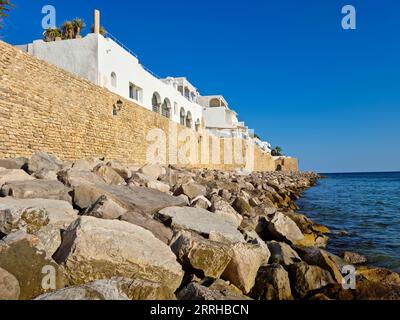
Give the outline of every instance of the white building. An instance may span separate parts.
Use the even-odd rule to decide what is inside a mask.
[[[248,129],[243,122],[239,122],[237,115],[233,110],[229,109],[228,104],[223,96],[201,96],[198,90],[184,77],[169,77],[161,79],[145,68],[131,51],[108,36],[100,35],[100,14],[96,9],[94,28],[95,32],[81,38],[48,42],[37,40],[30,44],[17,46],[22,50],[31,54],[36,57],[105,88],[148,109],[158,113],[180,124],[198,131],[204,126],[208,132],[220,137],[241,137],[246,139],[250,137]]]
[[[246,139],[250,137],[249,130],[243,122],[239,122],[236,112],[230,109],[226,100],[222,95],[212,95],[210,96],[200,96],[198,99],[199,104],[203,106],[203,115],[206,129],[213,134],[222,137],[240,137]]]

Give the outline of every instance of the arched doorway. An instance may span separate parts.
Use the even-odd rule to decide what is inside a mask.
[[[192,128],[192,116],[190,111],[188,111],[186,117],[186,127],[188,128]]]
[[[156,92],[153,93],[152,102],[152,110],[157,113],[160,113],[161,105],[161,99],[160,95]]]
[[[185,116],[186,116],[184,108],[181,108],[180,111],[180,123],[183,127],[185,124]]]
[[[171,104],[168,98],[165,98],[161,108],[161,112],[164,117],[169,118],[170,118],[170,117],[171,111],[170,113],[171,108]]]

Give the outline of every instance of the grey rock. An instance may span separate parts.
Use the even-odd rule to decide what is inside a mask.
[[[171,245],[172,250],[178,258],[182,265],[186,266],[187,268],[199,271],[206,277],[217,279],[220,277],[228,265],[231,259],[231,249],[230,245],[216,242],[205,239],[199,235],[185,231],[178,234]]]
[[[205,196],[207,192],[206,187],[202,185],[193,182],[189,182],[189,183],[184,184],[173,194],[177,196],[181,194],[184,194],[189,197],[190,200],[194,199],[199,196]]]
[[[167,245],[159,240],[150,232],[138,226],[123,221],[98,219],[91,217],[80,217],[70,225],[63,235],[63,241],[60,248],[53,258],[65,267],[71,284],[78,285],[105,278],[118,277],[138,278],[158,282],[172,291],[176,290],[181,283],[183,276],[182,268],[177,262],[175,256]]]
[[[170,191],[170,186],[160,181],[153,180],[146,182],[146,187],[149,188],[160,191],[160,192],[167,193],[167,195]]]
[[[31,299],[45,293],[51,288],[47,286],[49,281],[44,281],[46,274],[50,276],[54,275],[56,289],[64,288],[67,283],[62,269],[50,258],[46,254],[39,239],[33,235],[29,235],[21,231],[18,231],[3,238],[0,242],[0,267],[13,274],[18,281],[20,286],[20,300],[26,300]]]
[[[164,208],[172,206],[182,206],[186,205],[183,199],[171,196],[159,191],[153,189],[130,186],[115,186],[104,184],[83,184],[76,187],[74,191],[74,203],[83,210],[91,206],[104,194],[117,203],[122,207],[130,211],[152,215]]]
[[[222,278],[229,281],[245,293],[249,293],[254,286],[257,273],[264,261],[269,259],[269,251],[267,256],[264,248],[259,245],[237,243],[232,249],[232,258],[229,264],[223,273]]]
[[[63,163],[63,162],[53,155],[43,152],[38,152],[31,156],[31,157],[28,162],[28,171],[31,173],[37,172],[41,170],[52,171],[58,171],[62,169]]]
[[[251,295],[254,299],[259,300],[293,300],[288,272],[279,264],[272,264],[272,265],[261,267],[258,272],[255,286],[252,290]]]
[[[347,251],[342,254],[343,260],[347,263],[355,265],[368,263],[367,262],[367,258],[364,256],[357,253],[351,252],[347,252]]]
[[[184,300],[188,301],[192,300],[197,301],[227,301],[232,300],[236,301],[241,300],[252,300],[239,292],[237,292],[232,289],[225,289],[221,290],[212,289],[197,283],[191,282],[184,288],[178,293],[178,300]]]
[[[99,280],[86,284],[66,288],[42,295],[36,298],[35,300],[67,300],[65,301],[74,300],[124,300],[174,300],[175,296],[171,291],[164,287],[159,283],[146,280],[122,278],[114,278],[107,280]]]
[[[268,242],[267,243],[268,247],[271,253],[271,262],[280,264],[284,266],[288,266],[293,264],[294,263],[301,262],[301,259],[295,250],[291,248],[288,244],[282,242],[270,241]]]
[[[100,164],[93,169],[93,172],[102,178],[107,184],[114,185],[126,185],[125,181],[115,170],[108,166]]]
[[[19,181],[6,183],[1,189],[1,194],[4,196],[11,196],[18,199],[44,199],[61,200],[66,201],[72,203],[71,195],[70,197],[69,192],[71,190],[64,186],[61,182],[52,180],[34,180],[30,181]]]
[[[110,219],[108,220],[118,219],[127,212],[127,209],[123,208],[120,204],[113,200],[110,196],[102,195],[94,204],[85,211],[83,215],[88,216],[104,219]]]
[[[232,206],[239,214],[248,216],[251,214],[252,210],[252,209],[247,200],[243,197],[237,197],[235,201],[233,202]]]
[[[78,186],[82,184],[86,184],[90,183],[95,184],[99,184],[105,183],[104,179],[103,179],[98,175],[90,171],[86,170],[79,170],[77,169],[74,168],[70,169],[66,169],[59,172],[58,175],[59,180],[65,184],[67,186],[73,188]]]
[[[20,181],[26,181],[35,180],[35,178],[29,175],[24,171],[19,169],[6,169],[0,168],[0,187],[7,183],[11,182]]]
[[[294,242],[304,239],[304,236],[294,221],[287,216],[279,212],[275,213],[275,214],[268,227],[268,231],[279,240],[287,240],[293,243]]]
[[[20,295],[20,287],[18,281],[12,274],[5,270],[1,268],[0,269],[0,300],[18,300]]]
[[[173,233],[171,229],[165,226],[160,222],[154,219],[150,216],[146,214],[142,213],[135,212],[127,212],[120,217],[120,220],[128,222],[141,227],[151,232],[155,237],[163,242],[168,245],[169,245],[173,237]]]
[[[203,209],[186,207],[183,208],[179,207],[168,207],[158,212],[157,216],[162,222],[170,223],[173,229],[178,229],[191,230],[201,234],[209,235],[211,232],[219,233],[235,242],[244,242],[243,236],[238,230],[238,224],[234,223],[231,219],[219,214],[210,212]]]
[[[29,159],[20,157],[21,158],[14,158],[0,159],[0,168],[11,169],[21,169],[27,165]]]
[[[157,180],[163,173],[164,170],[162,166],[158,164],[148,164],[139,169],[139,172],[144,174],[153,180]]]
[[[309,265],[305,262],[301,262],[293,264],[289,268],[289,272],[294,288],[298,294],[301,298],[305,297],[309,292],[315,290],[320,289],[330,284],[334,284],[335,282],[329,272],[317,266],[313,266]]]
[[[213,202],[211,209],[211,211],[217,214],[220,214],[231,218],[232,219],[239,225],[243,222],[243,217],[227,202],[221,199],[218,199]]]

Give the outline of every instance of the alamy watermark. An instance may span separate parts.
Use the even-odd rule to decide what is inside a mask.
[[[342,28],[345,30],[356,30],[357,26],[356,25],[357,20],[356,15],[356,9],[354,6],[350,5],[347,5],[342,8],[342,14],[346,15],[342,18]]]

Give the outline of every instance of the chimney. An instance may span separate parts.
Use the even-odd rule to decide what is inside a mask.
[[[96,34],[100,34],[100,12],[99,10],[95,10],[94,13],[94,33]]]

